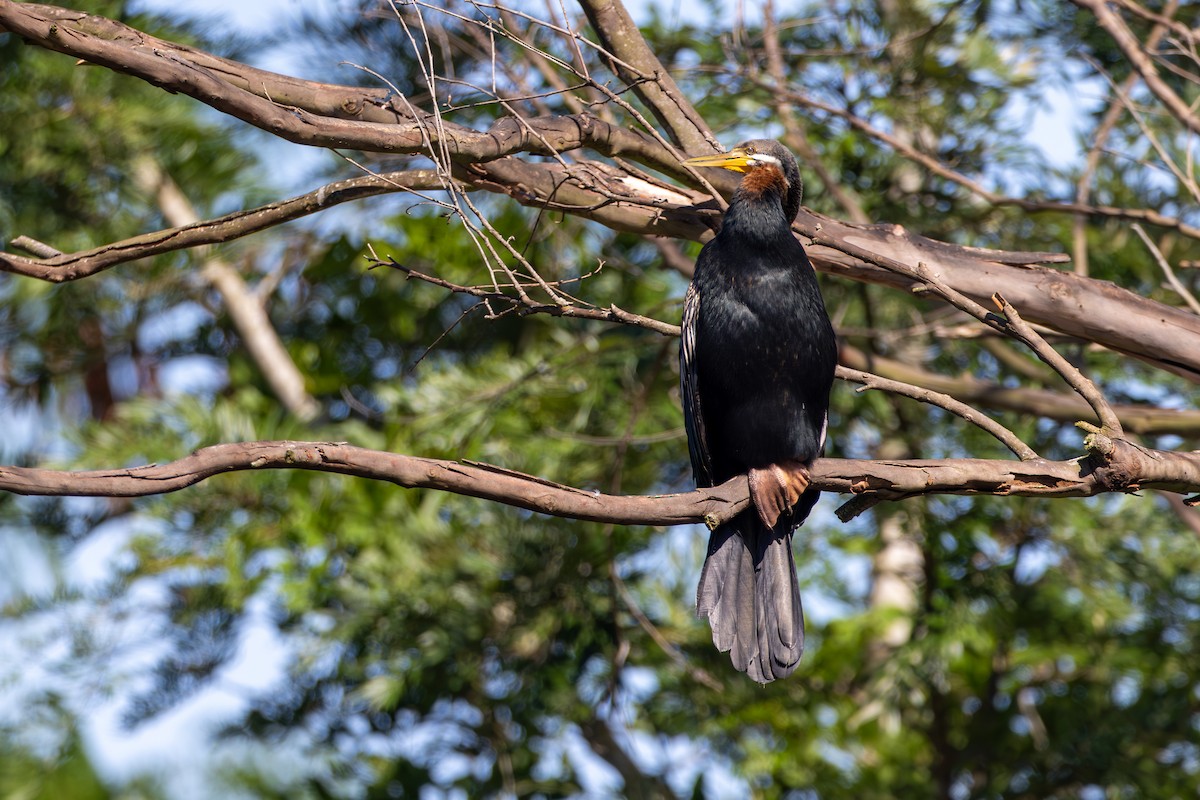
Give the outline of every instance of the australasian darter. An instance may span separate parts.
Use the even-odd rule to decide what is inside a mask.
[[[724,154],[688,159],[691,166],[718,167],[745,173],[725,214],[721,230],[702,250],[685,300],[680,358],[683,406],[694,475],[699,487],[716,486],[735,476],[748,473],[752,507],[712,533],[697,593],[697,614],[710,620],[715,646],[730,653],[734,666],[762,684],[792,674],[801,656],[804,642],[804,621],[791,544],[793,530],[807,518],[820,493],[810,485],[809,470],[825,443],[829,398],[837,357],[836,340],[811,263],[790,228],[799,210],[803,186],[794,157],[779,142],[754,139]]]

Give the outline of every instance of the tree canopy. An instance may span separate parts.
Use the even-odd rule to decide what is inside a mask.
[[[122,797],[604,796],[641,797],[1183,797],[1200,790],[1200,517],[1199,302],[1199,32],[1178,0],[765,3],[687,7],[362,0],[239,40],[200,20],[149,15],[116,0],[64,7],[0,0],[0,416],[0,547],[10,568],[0,584],[0,698],[0,793],[23,796]],[[812,471],[826,497],[795,539],[810,642],[797,674],[763,688],[733,671],[692,612],[706,528],[746,507],[746,479],[694,492],[679,402],[676,350],[682,299],[700,242],[712,235],[733,185],[680,163],[759,135],[780,139],[798,156],[807,191],[794,231],[816,264],[841,347],[827,452]],[[193,718],[174,758],[117,771],[98,736],[146,729]],[[289,54],[290,76],[250,66],[266,51]],[[1050,152],[1026,134],[1057,126]]]

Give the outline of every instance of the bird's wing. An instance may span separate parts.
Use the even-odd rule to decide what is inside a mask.
[[[713,486],[711,456],[708,446],[699,390],[696,353],[696,341],[701,299],[699,292],[692,284],[685,295],[680,350],[681,398],[693,472],[698,486],[704,487]]]

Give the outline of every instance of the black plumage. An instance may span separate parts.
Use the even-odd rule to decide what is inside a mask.
[[[762,684],[792,673],[803,651],[804,623],[791,544],[792,531],[808,516],[820,493],[808,487],[808,470],[824,446],[830,390],[837,359],[836,342],[812,266],[790,229],[799,209],[803,185],[793,155],[777,141],[755,139],[725,154],[688,160],[693,166],[717,166],[745,173],[716,236],[702,250],[685,301],[681,355],[682,398],[693,470],[698,486],[715,486],[737,475],[749,473],[753,507],[712,533],[697,595],[697,615],[709,618],[716,647],[730,653],[734,666]]]

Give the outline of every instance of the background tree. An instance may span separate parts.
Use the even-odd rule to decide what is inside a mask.
[[[1197,518],[1176,494],[1106,495],[1080,501],[960,494],[1088,494],[1144,487],[1200,492],[1192,446],[1200,328],[1188,265],[1197,260],[1196,35],[1175,4],[1093,3],[843,3],[759,8],[743,19],[716,8],[706,26],[652,6],[637,29],[619,5],[546,10],[473,4],[365,2],[343,20],[315,19],[280,38],[312,54],[316,84],[253,71],[237,61],[252,50],[107,6],[80,12],[1,0],[0,218],[4,348],[5,464],[82,469],[168,462],[206,444],[311,439],[456,462],[462,488],[504,498],[510,475],[471,467],[483,461],[608,496],[689,490],[672,332],[696,246],[719,209],[704,180],[677,161],[757,134],[781,137],[803,161],[809,207],[796,226],[816,261],[842,343],[843,376],[886,391],[835,390],[832,449],[816,476],[851,497],[841,525],[829,497],[797,537],[812,643],[797,677],[762,688],[734,674],[690,610],[704,535],[688,529],[561,519],[481,500],[329,474],[343,470],[414,483],[396,464],[333,446],[222,450],[241,471],[145,500],[3,499],[10,564],[2,638],[23,656],[5,674],[6,781],[23,792],[51,774],[87,791],[185,796],[178,776],[95,780],[76,732],[106,695],[134,727],[226,692],[239,701],[199,767],[209,795],[410,795],[431,787],[477,795],[571,795],[586,787],[630,797],[731,794],[729,773],[762,796],[1182,796],[1196,791]],[[1086,95],[1079,126],[1080,163],[1051,164],[1021,137],[1031,108]],[[280,201],[266,174],[291,152],[255,131],[332,151],[295,200]],[[68,478],[69,494],[129,494],[137,473]],[[1,468],[8,490],[59,493],[52,472]],[[103,575],[89,565],[103,552],[117,554]],[[1098,422],[1086,443],[1074,421]],[[272,470],[285,458],[315,470]]]

